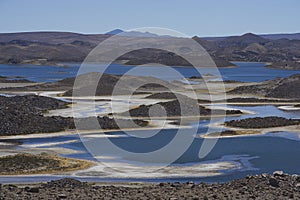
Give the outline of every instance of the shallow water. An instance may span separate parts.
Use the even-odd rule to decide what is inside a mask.
[[[219,139],[211,152],[205,158],[200,159],[198,155],[199,151],[204,139],[200,138],[199,135],[206,133],[209,120],[203,120],[203,121],[192,123],[194,127],[199,124],[196,135],[193,136],[193,141],[187,150],[170,166],[162,173],[147,174],[147,177],[140,177],[131,170],[129,174],[120,174],[112,173],[110,169],[106,168],[102,168],[102,172],[98,174],[94,172],[88,171],[67,176],[90,181],[146,181],[155,182],[170,181],[221,182],[243,177],[250,174],[271,173],[276,170],[282,170],[288,173],[300,173],[300,147],[300,140],[297,134],[288,132],[270,133],[263,135],[249,136],[234,138],[225,138]],[[74,64],[67,68],[60,67],[38,66],[6,65],[1,64],[0,67],[0,74],[3,76],[22,76],[30,80],[46,82],[59,80],[68,77],[72,77],[76,75],[79,65]],[[170,142],[175,136],[178,130],[174,129],[164,129],[158,134],[152,137],[146,138],[136,138],[120,131],[116,132],[106,133],[110,141],[121,148],[137,153],[145,153],[157,150]],[[299,71],[291,71],[275,70],[263,67],[263,63],[238,63],[240,68],[219,68],[224,80],[232,80],[257,82],[278,77],[286,77]],[[60,147],[79,151],[81,152],[70,154],[65,154],[61,156],[91,160],[96,160],[85,147],[78,135],[68,135],[64,136],[24,139],[20,140],[24,145],[14,147],[21,149],[29,145],[32,147],[42,144],[48,144],[50,145],[41,147],[46,148]],[[254,112],[255,114],[232,117],[227,117],[226,120],[239,119],[251,117],[279,116],[287,118],[300,118],[300,111],[283,111],[272,105],[265,106],[226,106],[230,108],[246,110]],[[145,163],[139,162],[132,157],[121,157],[117,154],[113,155],[109,148],[105,146],[104,142],[107,138],[92,137],[84,138],[86,142],[92,141],[102,146],[102,157],[110,157],[109,163],[114,163],[118,167],[129,163],[146,168],[147,164],[150,168],[154,163]],[[1,177],[0,182],[35,182],[61,178],[66,176],[46,176]],[[113,74],[121,74],[133,68],[132,66],[112,65],[107,72]],[[192,68],[183,68],[179,67],[175,68],[186,77],[197,75]],[[215,176],[210,175],[206,176],[200,169],[206,164],[211,164],[211,171],[222,174]],[[233,165],[230,167],[224,167],[216,170],[212,168],[215,167],[224,162]],[[134,135],[147,135],[148,131],[134,131]],[[182,172],[185,176],[181,177],[178,171],[179,166]],[[169,80],[175,78],[165,75],[165,79]],[[179,175],[174,177],[174,171],[176,168]],[[204,73],[209,73],[210,69],[204,69]],[[209,131],[218,131],[218,129],[212,129]],[[77,141],[68,143],[73,140]]]
[[[97,181],[145,181],[149,182],[178,181],[182,182],[186,181],[205,182],[221,182],[243,177],[250,174],[271,173],[276,170],[282,170],[287,173],[300,173],[300,147],[300,139],[296,133],[282,132],[278,133],[270,133],[263,135],[249,136],[233,138],[225,138],[219,139],[213,149],[205,158],[199,158],[198,153],[204,139],[200,138],[199,135],[195,135],[191,144],[185,152],[171,165],[164,169],[164,174],[160,173],[153,173],[144,177],[139,176],[131,170],[124,174],[118,174],[114,173],[108,168],[102,167],[100,172],[90,171],[74,174],[69,177],[77,177],[82,180]],[[147,138],[135,138],[121,131],[106,133],[106,135],[112,143],[128,151],[139,153],[151,152],[159,149],[170,142],[175,136],[178,130],[174,129],[165,129],[155,136]],[[34,145],[61,142],[57,145],[44,146],[43,148],[52,147],[61,147],[80,151],[79,153],[64,155],[62,156],[91,160],[96,160],[87,150],[78,135],[69,135],[45,138],[33,138],[20,140],[25,145]],[[110,166],[115,166],[116,168],[129,163],[142,168],[152,167],[153,163],[141,162],[132,157],[122,157],[122,155],[112,153],[111,149],[105,146],[105,138],[85,137],[85,143],[91,141],[97,143],[101,148],[101,156],[105,158],[109,157],[109,160],[102,159],[102,162],[108,161]],[[236,109],[242,108],[250,111],[261,112],[261,114],[257,114],[245,116],[229,117],[225,120],[239,119],[247,117],[275,115],[290,118],[295,118],[299,117],[299,112],[282,111],[275,106],[255,106],[247,107],[229,106]],[[210,164],[215,167],[224,162],[234,165],[227,168],[215,170],[212,168],[212,172],[217,172],[222,174],[215,176],[202,174],[201,167],[206,164]],[[38,181],[47,180],[51,178],[57,178],[60,176],[35,176],[34,179],[26,177],[21,179],[14,177],[0,177],[1,182],[25,181],[26,182],[31,180]],[[198,134],[206,133],[209,120],[199,122]],[[179,174],[178,176],[174,176],[174,170]],[[134,135],[138,135],[140,131],[135,131]],[[76,140],[76,142],[66,143],[71,140]],[[178,166],[182,169],[178,173]],[[147,131],[143,131],[142,134],[147,134]],[[186,176],[180,176],[180,172]]]

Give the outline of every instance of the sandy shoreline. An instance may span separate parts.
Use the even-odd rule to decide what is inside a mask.
[[[216,124],[212,124],[209,126],[216,128],[222,128],[239,132],[245,132],[246,134],[234,135],[230,135],[222,136],[220,135],[218,136],[206,134],[202,134],[198,137],[205,138],[209,138],[213,139],[220,138],[231,138],[242,137],[259,135],[263,135],[268,133],[285,132],[292,132],[298,134],[299,139],[300,137],[300,125],[283,126],[277,127],[264,128],[248,129],[235,127],[231,127],[223,125],[219,123],[214,123]],[[248,131],[249,131],[253,132],[251,134],[247,134]]]

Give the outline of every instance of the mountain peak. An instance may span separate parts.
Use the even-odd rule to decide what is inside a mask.
[[[242,35],[241,36],[241,37],[246,38],[263,38],[258,35],[251,33],[247,33]]]
[[[115,35],[125,32],[123,30],[119,29],[115,29],[111,31],[110,31],[104,34],[111,35]]]

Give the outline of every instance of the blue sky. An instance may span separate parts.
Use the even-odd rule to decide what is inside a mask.
[[[168,0],[82,0],[0,0],[0,32],[41,31],[67,31],[85,33],[103,33],[118,28],[126,30],[141,27],[160,27],[173,29],[191,36],[197,35],[202,36],[235,35],[242,34],[247,32],[262,33],[285,33],[300,32],[300,14],[299,10],[300,6],[300,0],[192,0],[188,1]]]

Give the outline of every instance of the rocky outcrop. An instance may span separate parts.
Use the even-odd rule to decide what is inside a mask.
[[[297,125],[299,125],[300,123],[300,119],[288,119],[281,117],[257,117],[253,118],[249,118],[238,120],[233,120],[225,122],[225,124],[226,126],[243,128],[249,129],[260,128],[267,128],[284,126]]]
[[[268,97],[278,98],[295,99],[300,99],[300,89],[299,91],[300,83],[300,74],[296,74],[285,78],[279,78],[272,80],[266,81],[259,84],[252,85],[246,86],[241,86],[229,91],[229,93],[234,94],[251,94],[262,95]]]
[[[68,104],[66,102],[51,98],[33,95],[29,95],[25,96],[5,97],[0,97],[0,136],[17,135],[23,134],[42,133],[56,132],[63,131],[67,129],[75,129],[74,119],[70,117],[53,116],[49,117],[43,115],[43,113],[53,109],[59,109],[66,108]],[[144,127],[148,125],[148,122],[141,120],[133,120],[133,123],[129,120],[125,120],[119,119],[116,123],[116,120],[112,118],[106,117],[97,117],[98,122],[102,129],[116,129],[123,128],[127,128]],[[95,128],[96,129],[99,127],[92,127],[88,125],[90,124],[84,122],[89,122],[88,118],[82,118],[78,119],[75,119],[85,124],[85,127],[79,127],[88,130]]]
[[[278,78],[273,80],[265,81],[261,83],[255,85],[245,86],[240,86],[228,92],[231,94],[253,94],[276,98],[296,99],[300,99],[300,89],[299,91],[300,83],[300,74],[296,74],[285,78]]]
[[[98,124],[94,124],[94,120],[92,117],[88,118],[81,118],[75,119],[75,123],[77,124],[76,128],[82,130],[95,130],[100,128],[105,130],[106,129],[134,128],[138,128],[145,127],[148,125],[148,122],[143,120],[136,119],[131,121],[132,120],[124,119],[116,119],[105,116],[101,117],[97,117]]]
[[[74,128],[73,120],[70,118],[66,118],[58,116],[47,117],[43,116],[43,112],[53,109],[59,109],[67,107],[67,103],[62,101],[51,98],[39,96],[30,95],[26,96],[4,97],[0,97],[0,119],[1,123],[0,128],[0,136],[7,135],[28,134],[32,133],[55,132],[62,131],[70,128]]]
[[[243,113],[239,110],[218,110],[216,109],[212,110],[198,104],[198,100],[191,99],[183,96],[184,97],[178,99],[166,102],[161,102],[156,104],[150,105],[142,105],[136,108],[131,109],[127,112],[121,113],[120,115],[136,117],[147,117],[151,116],[156,117],[163,117],[168,116],[168,117],[191,116],[208,116],[212,114],[219,115],[217,114],[223,115],[227,114],[232,115],[237,114],[241,114]]]
[[[49,173],[65,171],[76,170],[86,168],[92,164],[88,161],[76,160],[77,159],[62,158],[54,155],[50,155],[43,153],[41,154],[18,154],[0,157],[0,175],[11,175],[28,174]],[[32,189],[30,192],[34,192]]]

